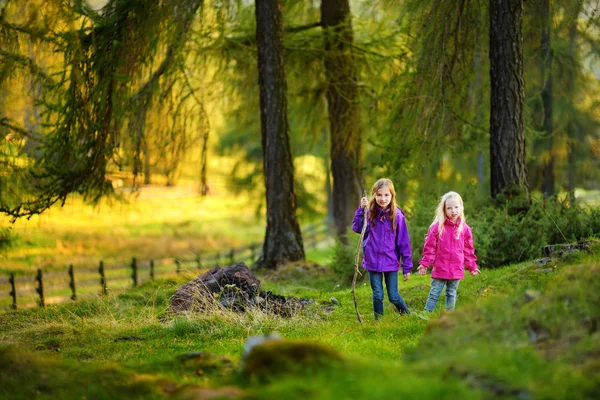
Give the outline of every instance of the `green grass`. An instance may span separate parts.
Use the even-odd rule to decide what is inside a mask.
[[[315,299],[315,303],[294,318],[284,319],[253,312],[242,314],[224,311],[209,315],[167,316],[168,298],[185,279],[157,280],[120,294],[91,298],[71,303],[0,314],[0,366],[0,397],[14,399],[45,398],[179,398],[208,396],[209,389],[226,397],[241,393],[248,398],[259,399],[304,398],[339,399],[404,397],[430,399],[546,398],[551,399],[574,399],[595,398],[600,389],[600,334],[597,327],[600,320],[600,249],[596,246],[594,255],[581,255],[540,267],[531,262],[488,271],[477,277],[467,276],[461,284],[455,313],[434,312],[428,322],[415,316],[398,316],[387,302],[385,318],[373,322],[369,285],[363,280],[357,287],[358,304],[365,321],[361,326],[357,321],[349,287],[335,280],[330,270],[313,263],[297,263],[272,271],[257,273],[265,289],[279,293]],[[240,359],[246,337],[276,331],[294,343],[308,342],[322,345],[341,355],[344,362],[287,372],[283,368],[275,377],[240,374]],[[400,292],[413,310],[422,310],[429,290],[429,277],[414,276],[406,283],[400,283]],[[321,249],[308,253],[323,265],[332,257],[331,250]],[[182,360],[180,356],[201,350],[207,357]],[[326,307],[333,296],[341,303],[330,312]]]
[[[19,220],[11,225],[5,218],[2,225],[11,227],[10,233],[14,240],[10,247],[2,251],[2,266],[0,272],[18,272],[35,271],[38,267],[46,270],[63,269],[70,264],[79,267],[96,266],[101,258],[108,264],[128,263],[133,255],[143,260],[191,256],[199,252],[210,252],[237,247],[262,240],[264,233],[263,217],[255,215],[250,200],[243,196],[214,196],[203,198],[197,196],[191,187],[160,188],[145,187],[141,193],[125,202],[103,200],[96,208],[86,204],[78,197],[70,197],[63,207],[55,206],[40,216]]]

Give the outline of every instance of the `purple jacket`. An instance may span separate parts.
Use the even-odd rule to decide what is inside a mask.
[[[404,214],[399,208],[396,208],[396,229],[392,231],[391,219],[389,217],[389,210],[383,211],[377,207],[378,214],[373,227],[368,221],[363,242],[363,268],[369,271],[380,272],[398,271],[402,265],[403,274],[411,272],[413,265],[411,257],[412,253],[409,234]],[[352,230],[359,234],[362,230],[364,215],[363,209],[359,207],[356,211],[353,219]]]

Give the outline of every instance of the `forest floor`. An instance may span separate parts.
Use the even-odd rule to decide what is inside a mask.
[[[173,316],[166,313],[170,296],[187,278],[159,279],[124,292],[90,297],[75,302],[25,310],[0,312],[0,398],[21,399],[111,399],[120,398],[143,399],[241,398],[260,399],[384,399],[395,398],[438,399],[543,398],[554,399],[594,399],[600,392],[600,248],[595,244],[589,253],[572,254],[542,265],[533,261],[485,271],[478,277],[467,276],[460,286],[456,312],[442,312],[444,299],[442,295],[436,311],[427,318],[421,312],[429,291],[430,277],[413,275],[408,282],[400,282],[400,293],[417,315],[399,316],[386,300],[385,317],[374,322],[371,311],[371,291],[366,281],[359,282],[356,298],[365,323],[358,324],[349,285],[336,279],[327,265],[333,254],[330,248],[309,253],[310,262],[285,266],[278,271],[257,273],[264,289],[280,294],[313,299],[315,303],[289,319],[256,312],[237,313],[225,309],[206,314]],[[241,362],[244,345],[248,337],[277,331],[284,339],[275,347],[266,346],[261,356]]]

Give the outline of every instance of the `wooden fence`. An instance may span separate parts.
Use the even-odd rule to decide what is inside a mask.
[[[160,277],[174,276],[183,273],[194,274],[212,267],[242,262],[252,265],[260,255],[262,250],[262,243],[252,243],[248,245],[223,252],[199,253],[192,257],[142,261],[135,257],[127,264],[105,265],[101,259],[95,267],[74,268],[71,264],[66,270],[60,271],[55,270],[48,272],[38,269],[36,274],[20,273],[0,274],[0,309],[14,309],[35,306],[45,307],[46,304],[75,300],[82,296],[92,294],[107,294],[109,290],[121,290],[137,286],[142,283]],[[327,225],[309,225],[303,231],[304,249],[313,248],[331,237],[328,231]]]

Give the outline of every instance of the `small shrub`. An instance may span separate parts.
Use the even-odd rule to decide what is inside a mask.
[[[495,268],[506,265],[540,257],[540,248],[545,245],[571,242],[575,242],[583,238],[600,236],[600,208],[593,209],[583,208],[577,205],[571,206],[566,199],[562,200],[557,197],[541,201],[533,198],[529,210],[513,214],[514,208],[508,203],[502,208],[487,202],[470,204],[465,200],[465,211],[467,222],[472,229],[476,253],[480,267]],[[434,208],[431,204],[432,195],[426,199],[420,197],[413,207],[409,221],[409,228],[413,250],[413,261],[416,266],[422,255],[423,245],[427,230],[433,218]]]
[[[331,262],[331,268],[336,276],[346,282],[351,282],[354,274],[356,250],[358,245],[359,235],[350,230],[346,235],[348,239],[349,244],[345,245],[337,237],[335,241],[333,254]],[[362,256],[359,261],[362,265]],[[362,268],[360,264],[358,268]]]

